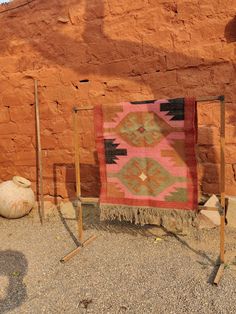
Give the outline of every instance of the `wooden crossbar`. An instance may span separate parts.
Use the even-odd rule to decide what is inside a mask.
[[[82,197],[78,198],[79,202],[80,200],[82,204],[97,204],[99,202],[99,198],[95,197]]]
[[[196,102],[200,102],[217,101],[224,101],[224,96],[222,95],[218,96],[205,96],[197,98],[196,97]],[[84,106],[78,107],[74,106],[73,111],[78,112],[78,111],[89,110],[93,110],[94,108],[94,106]],[[181,97],[179,98],[183,98],[185,97]],[[154,99],[153,101],[155,101]]]
[[[215,211],[219,211],[219,208],[215,207],[203,206],[198,206],[198,210],[202,210]]]

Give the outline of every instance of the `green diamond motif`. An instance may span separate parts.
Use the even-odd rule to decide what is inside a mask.
[[[141,112],[132,112],[126,115],[116,128],[116,132],[121,136],[121,138],[131,145],[137,147],[152,147],[159,143],[162,139],[162,138],[166,136],[173,131],[172,127],[166,123],[166,122],[153,112],[145,112],[139,111]]]
[[[135,157],[130,160],[119,172],[117,176],[130,192],[135,195],[146,196],[156,196],[172,184],[177,181],[182,181],[181,178],[174,177],[164,168],[158,162],[151,158],[143,158]]]

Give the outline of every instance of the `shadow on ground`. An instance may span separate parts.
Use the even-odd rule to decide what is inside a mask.
[[[6,278],[8,281],[8,285],[3,297],[2,298],[0,294],[0,314],[6,313],[18,307],[26,300],[27,296],[26,286],[23,281],[23,279],[27,272],[28,267],[28,263],[26,257],[21,252],[9,250],[4,251],[0,251],[0,286],[2,285],[1,280]]]

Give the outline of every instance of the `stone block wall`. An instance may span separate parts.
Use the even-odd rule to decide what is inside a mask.
[[[81,107],[102,102],[115,102],[123,100],[135,100],[189,96],[226,95],[226,193],[236,195],[236,144],[235,45],[236,35],[235,0],[175,0],[138,0],[134,1],[120,0],[52,0],[48,1],[34,0],[28,4],[23,0],[16,0],[7,5],[0,5],[0,180],[6,180],[17,174],[32,180],[36,192],[36,155],[34,101],[34,89],[33,78],[39,79],[39,93],[45,188],[44,192],[47,197],[73,198],[75,191],[74,156],[72,122],[72,107],[76,105]],[[219,111],[216,104],[199,104],[199,145],[198,149],[199,165],[199,185],[204,192],[210,193],[219,191]],[[94,138],[92,111],[82,111],[79,118],[80,128],[82,189],[84,195],[98,195],[99,187],[99,178]]]

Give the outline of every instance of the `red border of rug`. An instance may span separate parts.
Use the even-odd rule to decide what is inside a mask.
[[[96,144],[98,155],[100,174],[101,185],[100,198],[100,203],[108,204],[112,204],[149,207],[153,207],[166,209],[170,208],[175,209],[196,210],[198,202],[198,192],[197,169],[197,165],[195,149],[197,133],[196,116],[196,102],[195,98],[185,98],[185,123],[184,127],[186,136],[185,144],[186,142],[186,148],[188,151],[187,158],[186,162],[189,167],[188,177],[194,184],[189,183],[188,188],[188,192],[192,194],[191,200],[188,202],[170,202],[150,200],[121,199],[115,198],[106,198],[107,184],[107,179],[105,157],[104,143],[103,132],[103,118],[102,105],[95,106],[94,113],[94,120],[96,136]],[[186,110],[187,106],[191,106],[194,108],[191,110]]]

